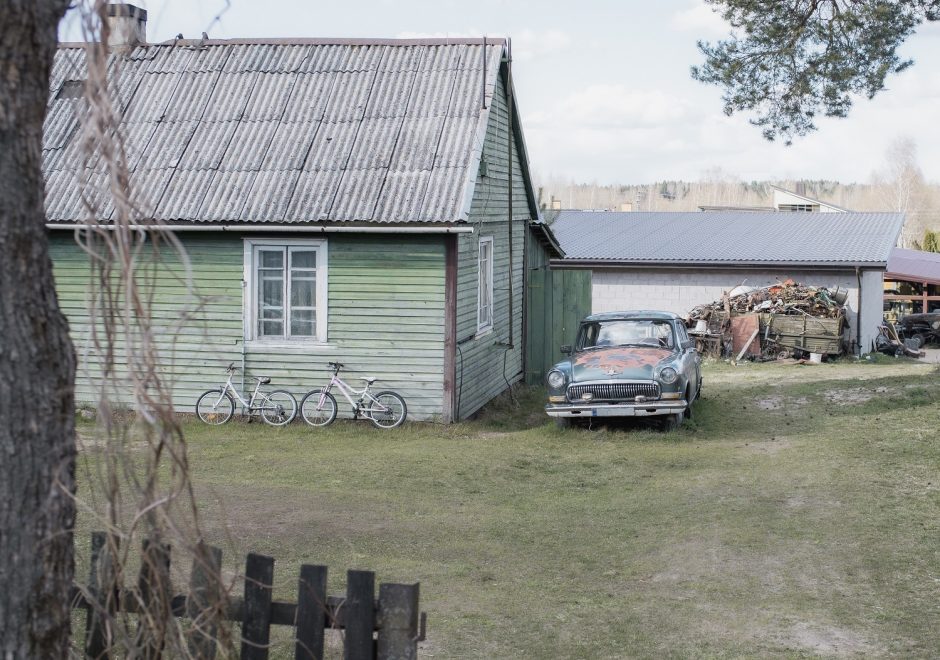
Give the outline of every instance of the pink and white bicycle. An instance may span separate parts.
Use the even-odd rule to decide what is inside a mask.
[[[327,426],[335,420],[337,415],[337,402],[331,391],[335,387],[346,399],[352,408],[354,420],[360,417],[368,419],[377,427],[387,429],[395,428],[403,423],[407,415],[407,407],[404,398],[392,391],[371,392],[371,387],[377,379],[370,377],[360,377],[365,383],[363,390],[355,390],[337,375],[344,364],[330,361],[329,366],[333,371],[330,382],[325,388],[317,388],[307,393],[303,398],[300,405],[301,414],[305,422],[316,427]]]

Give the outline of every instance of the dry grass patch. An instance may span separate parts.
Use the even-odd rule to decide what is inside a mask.
[[[331,592],[342,592],[347,568],[370,568],[386,581],[422,581],[422,608],[429,613],[429,640],[421,646],[423,658],[799,657],[862,656],[931,657],[940,646],[940,543],[940,446],[936,439],[940,379],[929,366],[894,361],[874,364],[706,366],[705,395],[690,423],[668,435],[641,426],[613,425],[597,431],[558,430],[542,415],[540,391],[523,390],[518,408],[507,397],[485,411],[479,420],[452,426],[413,423],[389,433],[347,422],[324,430],[237,424],[219,429],[187,425],[193,471],[211,541],[226,547],[226,568],[234,572],[248,549],[277,557],[275,597],[291,599],[300,563],[329,564]],[[861,388],[876,395],[848,406],[828,400],[826,393]],[[289,657],[289,639],[280,636],[273,657]]]

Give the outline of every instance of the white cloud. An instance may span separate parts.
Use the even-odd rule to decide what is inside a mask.
[[[422,39],[452,39],[475,38],[481,38],[486,34],[482,31],[473,29],[468,29],[451,32],[431,32],[409,31],[403,31],[396,33],[394,38],[415,40]],[[488,36],[498,37],[498,35],[485,35]]]
[[[528,118],[530,123],[537,126],[550,127],[554,125],[571,125],[588,130],[632,129],[677,121],[687,114],[687,105],[684,100],[659,90],[637,90],[622,84],[595,84],[573,92],[562,99],[550,110],[534,114]]]
[[[511,36],[512,44],[513,58],[524,61],[563,51],[571,45],[572,40],[569,34],[563,31],[555,29],[549,29],[541,32],[526,29]]]
[[[693,32],[702,37],[717,36],[724,36],[729,33],[730,27],[718,13],[714,11],[712,7],[698,0],[692,6],[675,12],[671,18],[672,27],[676,30],[683,32]]]

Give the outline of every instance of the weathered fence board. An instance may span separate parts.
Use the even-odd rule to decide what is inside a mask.
[[[221,609],[224,603],[224,591],[220,580],[222,553],[220,549],[212,547],[200,542],[196,547],[190,578],[190,596],[184,600],[186,616],[192,621],[188,639],[188,650],[193,657],[211,659],[215,657],[217,647],[218,627],[221,617]]]
[[[344,660],[370,660],[375,657],[373,634],[375,625],[373,604],[375,600],[375,576],[373,572],[365,571],[349,570],[347,580],[347,595],[344,607],[347,617],[345,632]]]
[[[242,660],[267,660],[270,640],[271,610],[273,587],[274,558],[249,552],[247,559],[244,584],[245,600],[244,615],[242,621],[242,637],[241,656]]]
[[[325,625],[329,626],[327,603],[327,566],[302,565],[298,585],[298,600],[296,614],[296,633],[295,660],[310,660],[323,657]]]

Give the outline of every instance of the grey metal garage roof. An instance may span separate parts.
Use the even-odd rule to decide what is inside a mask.
[[[885,265],[903,225],[904,215],[896,213],[700,212],[622,212],[560,211],[551,227],[566,255],[566,262],[592,262],[627,265],[740,265],[744,264],[845,265]]]
[[[318,222],[447,223],[465,221],[481,155],[489,107],[498,76],[504,41],[460,40],[251,40],[231,41],[209,40],[145,45],[109,60],[109,75],[119,106],[132,187],[143,218],[185,223],[244,222]],[[47,217],[52,222],[86,221],[78,180],[87,184],[84,194],[100,199],[99,219],[107,220],[112,212],[109,195],[95,193],[107,188],[107,176],[96,156],[83,160],[80,87],[73,82],[86,78],[83,48],[65,45],[55,56],[43,146]]]

